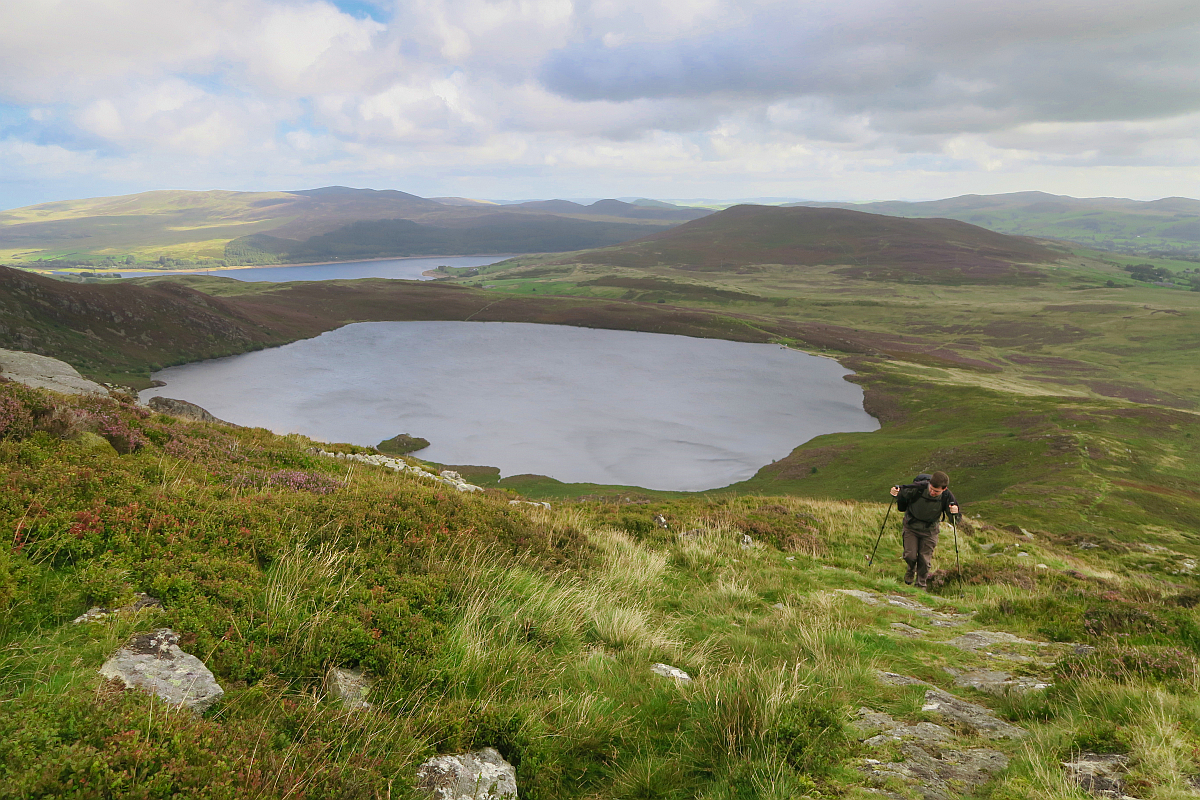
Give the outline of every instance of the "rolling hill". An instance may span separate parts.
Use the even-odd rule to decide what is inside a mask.
[[[57,260],[80,263],[104,261],[115,264],[166,261],[224,260],[228,263],[281,263],[291,251],[304,251],[303,259],[322,260],[344,257],[345,248],[332,244],[339,238],[358,238],[364,230],[347,231],[349,226],[407,219],[426,229],[455,229],[459,234],[424,230],[418,238],[404,237],[394,249],[373,249],[372,256],[431,255],[495,252],[548,252],[600,246],[634,239],[650,231],[710,213],[704,210],[647,208],[610,199],[587,206],[564,201],[503,206],[447,198],[441,202],[398,191],[327,187],[318,189],[274,192],[190,191],[158,191],[126,196],[56,202],[0,212],[0,261],[17,265]],[[376,246],[392,240],[373,229],[366,236]],[[268,236],[272,239],[246,242],[250,236]]]
[[[841,208],[908,218],[948,218],[966,222],[1003,233],[1074,241],[1092,248],[1158,256],[1200,256],[1200,200],[1178,197],[1147,201],[1138,201],[1120,198],[1077,198],[1040,192],[1019,192],[999,195],[967,195],[935,201],[919,202],[890,201],[858,204],[817,202],[792,203],[787,206]]]
[[[842,274],[871,279],[934,281],[944,283],[1027,283],[1039,280],[1036,265],[1055,263],[1066,254],[1042,243],[998,233],[959,221],[944,219],[907,219],[842,209],[742,205],[612,248],[587,254],[588,261],[619,267],[651,267],[663,265],[700,272],[737,272],[755,263],[799,266],[840,265]]]

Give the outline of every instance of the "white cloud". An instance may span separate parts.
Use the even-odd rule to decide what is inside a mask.
[[[23,111],[1,135],[10,173],[33,176],[39,163],[87,177],[118,174],[153,185],[292,185],[358,182],[443,195],[469,179],[494,196],[604,193],[687,194],[654,187],[708,186],[704,194],[813,194],[841,187],[847,197],[908,196],[946,186],[988,192],[1026,175],[1026,187],[1060,191],[1093,183],[1081,170],[1145,183],[1104,193],[1145,195],[1180,190],[1171,168],[1195,166],[1198,157],[1200,8],[1191,0],[1148,0],[1136,5],[1076,0],[1010,0],[984,5],[951,0],[563,0],[404,0],[384,22],[345,13],[325,0],[35,0],[0,6],[0,101]]]

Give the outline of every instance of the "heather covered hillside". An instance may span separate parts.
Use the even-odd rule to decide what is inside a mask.
[[[1118,535],[1074,541],[1054,526],[1017,527],[1003,511],[946,530],[928,595],[899,583],[895,521],[879,503],[788,496],[628,497],[535,506],[504,490],[457,492],[413,460],[400,472],[353,459],[364,449],[164,416],[120,398],[66,397],[0,382],[0,518],[13,539],[0,553],[0,795],[14,797],[417,797],[418,769],[431,758],[493,747],[514,769],[521,798],[694,798],[909,797],[1068,798],[1098,770],[1121,792],[1146,799],[1184,796],[1199,770],[1200,716],[1194,534],[1132,524]],[[108,657],[146,632],[169,628],[211,671],[225,693],[201,714],[188,713],[97,673]],[[366,708],[336,699],[327,676],[337,668],[369,678]],[[866,559],[886,518],[883,541],[872,565]]]

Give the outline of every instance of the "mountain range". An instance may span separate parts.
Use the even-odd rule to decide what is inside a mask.
[[[562,251],[607,245],[638,238],[655,229],[711,214],[709,209],[646,207],[611,199],[585,205],[564,201],[536,202],[502,206],[450,197],[445,203],[398,191],[327,187],[318,189],[274,192],[190,191],[155,191],[126,196],[55,202],[0,212],[0,261],[17,265],[51,261],[82,263],[225,261],[231,264],[333,260],[349,257]],[[349,246],[345,240],[365,238],[371,247]],[[413,225],[394,225],[400,219]]]

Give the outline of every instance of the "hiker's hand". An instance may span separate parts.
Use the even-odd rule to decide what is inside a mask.
[[[952,504],[948,507],[950,513],[955,515],[959,514],[959,506],[956,504]]]
[[[897,497],[899,493],[899,486],[891,486],[890,493],[893,497]]]

